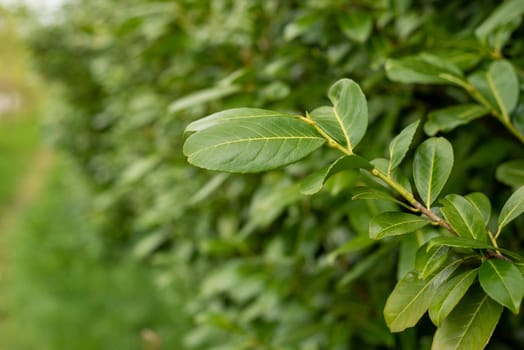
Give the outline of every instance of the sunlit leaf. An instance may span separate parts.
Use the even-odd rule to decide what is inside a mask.
[[[406,234],[417,230],[429,224],[429,221],[424,217],[401,212],[385,212],[373,217],[369,225],[369,234],[371,239],[380,239],[385,237]]]

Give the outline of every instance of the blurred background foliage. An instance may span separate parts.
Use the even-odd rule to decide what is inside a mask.
[[[27,14],[23,22],[34,65],[45,79],[38,90],[53,91],[44,109],[43,136],[57,148],[59,156],[39,199],[9,231],[9,272],[3,283],[1,334],[9,349],[256,349],[260,350],[417,349],[429,348],[434,328],[428,320],[406,333],[391,335],[383,320],[382,309],[389,292],[413,256],[414,239],[373,242],[367,239],[369,217],[390,207],[381,201],[351,201],[352,188],[364,180],[356,173],[347,172],[333,177],[324,191],[313,197],[302,196],[296,181],[336,158],[329,150],[314,154],[305,162],[261,175],[234,175],[210,172],[190,167],[182,155],[183,129],[191,121],[223,108],[251,106],[301,113],[328,101],[324,93],[334,81],[347,76],[360,83],[369,101],[371,126],[359,152],[369,158],[383,156],[390,140],[402,127],[435,109],[468,100],[459,89],[447,86],[404,85],[387,80],[384,70],[385,59],[427,51],[447,59],[466,71],[491,59],[491,51],[475,39],[473,31],[498,6],[498,1],[321,0],[301,1],[255,0],[235,1],[70,0],[56,15],[54,21],[42,23]],[[445,191],[463,193],[482,190],[499,206],[511,190],[494,178],[497,164],[523,155],[520,145],[498,123],[481,120],[447,134],[455,149],[455,175]],[[17,129],[0,118],[0,202],[9,196],[1,187],[14,188],[8,174],[15,173],[15,160],[1,163],[37,139],[32,135],[12,150],[3,145]],[[493,349],[523,347],[521,316],[507,316],[493,337]],[[28,70],[19,66],[18,41],[2,40],[0,81],[29,81],[11,75]],[[504,54],[518,67],[523,65],[522,27],[508,36]],[[516,235],[508,245],[518,250],[522,238]],[[22,132],[33,133],[34,121]],[[24,172],[17,169],[15,180]]]

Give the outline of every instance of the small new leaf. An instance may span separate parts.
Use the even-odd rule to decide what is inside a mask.
[[[388,175],[390,174],[392,169],[398,167],[404,158],[410,146],[419,124],[419,119],[417,121],[409,125],[400,132],[391,142],[389,146],[389,155],[390,159],[388,169]]]
[[[515,314],[519,312],[521,301],[524,296],[524,277],[518,268],[510,262],[499,259],[487,259],[481,266],[479,270],[479,282],[483,289],[489,296],[500,304],[507,307]]]
[[[512,194],[504,205],[499,216],[498,221],[499,231],[505,226],[524,212],[524,185],[518,189]]]

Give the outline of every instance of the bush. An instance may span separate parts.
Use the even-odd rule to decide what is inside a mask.
[[[522,2],[408,1],[218,1],[209,2],[128,0],[116,3],[99,0],[76,1],[65,9],[60,23],[38,29],[31,41],[43,74],[62,83],[69,111],[54,120],[61,147],[68,149],[91,180],[96,194],[96,218],[105,235],[104,251],[112,260],[133,256],[150,265],[162,260],[167,277],[172,264],[183,264],[203,277],[188,309],[197,324],[184,338],[185,347],[199,349],[261,349],[430,348],[435,327],[423,315],[429,306],[431,320],[439,326],[433,348],[484,348],[504,306],[517,313],[522,295],[519,255],[522,205],[523,111],[519,96],[522,71]],[[504,327],[490,341],[499,348],[521,346],[519,317],[503,314]],[[431,300],[441,282],[445,291],[459,283],[462,287],[450,304],[462,300],[450,315]],[[188,166],[182,153],[183,129],[191,133],[184,146],[190,162],[207,169],[237,172],[268,171],[261,174],[235,175],[204,171]],[[472,329],[448,326],[467,324],[464,315],[478,305],[483,316]],[[229,110],[190,124],[193,119],[221,110]],[[258,143],[260,138],[286,141]],[[475,284],[464,299],[468,284]],[[393,335],[409,326],[413,330]],[[480,287],[475,283],[478,266]],[[318,194],[307,198],[302,192]]]

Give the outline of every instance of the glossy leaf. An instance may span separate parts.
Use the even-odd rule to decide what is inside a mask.
[[[326,169],[312,174],[304,179],[301,184],[301,190],[303,194],[310,195],[320,191],[325,182],[332,176],[343,171],[362,168],[363,169],[369,169],[373,167],[368,161],[363,158],[356,155],[350,155],[348,156],[343,156],[339,158]]]
[[[498,221],[499,229],[505,226],[524,212],[524,186],[522,186],[513,193],[506,202],[503,207],[499,216]]]
[[[338,17],[338,24],[343,33],[350,39],[361,43],[367,40],[371,32],[373,23],[371,15],[367,12],[359,11],[360,12],[351,11],[341,13]]]
[[[463,197],[455,194],[450,194],[440,201],[444,205],[440,209],[446,220],[453,228],[458,235],[462,237],[466,237],[474,239],[478,241],[485,242],[487,238],[487,231],[484,219],[480,212],[473,205],[470,201]]]
[[[495,9],[488,18],[484,20],[481,24],[475,31],[475,35],[480,39],[484,40],[489,35],[495,31],[499,28],[507,24],[520,17],[524,12],[524,2],[520,0],[508,0],[503,2],[500,6]]]
[[[518,268],[510,262],[499,259],[487,259],[481,266],[479,270],[479,282],[483,289],[489,296],[500,304],[507,307],[515,314],[519,312],[521,301],[524,296],[524,277]]]
[[[514,160],[501,164],[497,169],[496,174],[496,178],[501,182],[507,185],[514,187],[519,187],[524,185],[524,160]]]
[[[478,271],[478,269],[473,269],[461,273],[442,284],[432,300],[429,309],[429,315],[432,321],[438,328],[459,302],[476,279]]]
[[[475,104],[462,104],[464,105],[453,106],[433,111],[428,114],[428,120],[424,125],[424,130],[429,136],[433,136],[439,132],[448,132],[461,125],[466,124],[473,120],[481,117],[485,115],[489,112],[485,107]]]
[[[430,240],[428,244],[427,249],[431,249],[436,246],[440,246],[443,245],[451,247],[459,248],[472,249],[490,249],[494,247],[486,243],[475,240],[471,238],[465,237],[457,237],[455,236],[445,237],[437,237]]]
[[[388,174],[390,174],[392,169],[398,167],[406,155],[408,151],[410,146],[419,124],[419,119],[417,121],[409,125],[400,132],[391,142],[389,146],[389,157],[390,159],[388,169]]]
[[[432,350],[481,350],[486,346],[500,318],[503,308],[489,297],[479,288],[471,288],[437,330],[432,345]]]
[[[353,81],[349,79],[341,79],[331,86],[328,93],[328,96],[334,107],[322,107],[313,111],[310,115],[313,120],[327,133],[337,141],[346,147],[351,152],[361,140],[366,132],[368,121],[368,112],[366,99],[360,87]]]
[[[480,192],[476,192],[466,195],[465,197],[473,206],[479,213],[483,219],[486,226],[488,225],[491,215],[491,204],[487,196]]]
[[[425,279],[439,269],[446,261],[450,255],[450,251],[449,247],[445,246],[439,246],[429,250],[428,251],[424,245],[417,250],[415,261],[415,269],[418,271],[420,279]]]
[[[448,84],[458,80],[462,80],[462,73],[460,69],[451,63],[439,57],[427,53],[423,53],[416,56],[411,56],[398,59],[388,59],[385,65],[386,73],[389,79],[399,82],[408,83],[439,84]]]
[[[457,262],[453,262],[437,274],[425,279],[419,279],[417,273],[413,272],[409,273],[397,283],[394,289],[388,298],[384,310],[385,321],[392,332],[400,332],[415,325],[427,310],[431,301],[441,284],[445,282],[460,264]]]
[[[381,239],[385,237],[401,235],[415,231],[429,224],[429,221],[424,217],[401,212],[385,212],[373,217],[369,225],[369,234],[371,239]]]
[[[416,188],[421,198],[428,208],[431,206],[442,190],[451,172],[453,165],[453,149],[449,141],[443,138],[430,138],[420,145],[416,150],[413,165],[413,175]]]
[[[325,140],[317,134],[313,128],[299,119],[285,116],[259,117],[248,118],[244,113],[241,117],[233,122],[223,122],[208,127],[191,135],[184,144],[184,153],[191,164],[207,169],[241,173],[262,171],[279,167],[296,161],[306,156],[323,145]],[[259,116],[265,112],[258,112]],[[211,123],[217,122],[215,118]]]
[[[494,61],[490,66],[486,77],[491,93],[493,96],[501,113],[503,118],[509,121],[509,115],[515,108],[517,104],[519,95],[519,84],[517,75],[511,63],[505,60]]]

